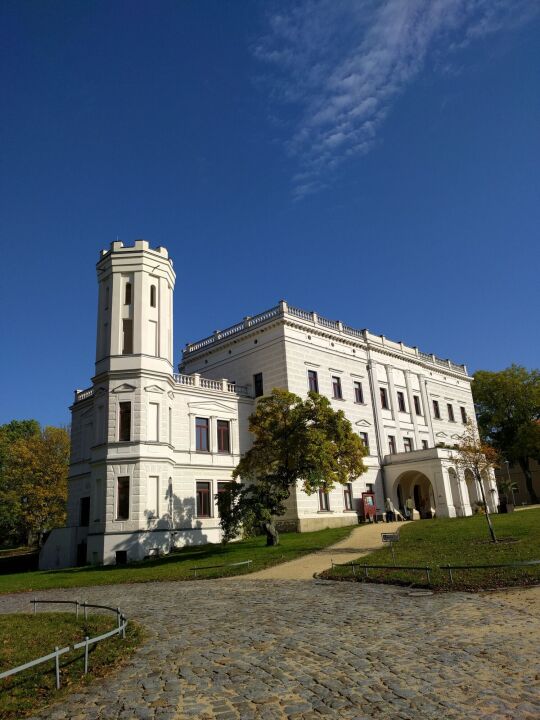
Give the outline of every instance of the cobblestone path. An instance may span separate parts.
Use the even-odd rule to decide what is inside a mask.
[[[248,581],[226,580],[127,585],[38,593],[38,597],[80,598],[119,606],[148,629],[148,640],[122,669],[39,716],[49,720],[214,719],[223,720],[320,720],[324,718],[430,719],[512,719],[540,718],[539,618],[521,607],[507,604],[501,596],[453,594],[411,595],[403,588],[311,581]],[[0,612],[29,610],[29,594],[0,597]]]

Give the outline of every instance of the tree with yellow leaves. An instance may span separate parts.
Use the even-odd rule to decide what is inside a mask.
[[[22,534],[28,544],[36,543],[40,545],[45,532],[64,523],[66,518],[67,480],[70,440],[66,428],[48,427],[40,430],[38,425],[33,432],[23,433],[3,445],[0,493],[4,508],[3,513],[11,516],[19,536]]]

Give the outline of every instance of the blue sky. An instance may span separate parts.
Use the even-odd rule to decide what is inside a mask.
[[[181,2],[4,0],[0,8],[0,80],[2,89],[0,179],[1,298],[2,302],[0,423],[29,416],[50,424],[67,423],[73,388],[88,387],[93,372],[96,298],[95,266],[99,250],[118,237],[128,244],[141,237],[168,247],[177,271],[175,298],[175,363],[183,345],[274,305],[281,297],[293,304],[467,364],[470,369],[499,369],[513,363],[539,367],[540,87],[540,3],[530,0],[316,0],[301,2],[202,0]]]

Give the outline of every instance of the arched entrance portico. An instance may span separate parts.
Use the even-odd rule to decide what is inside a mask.
[[[396,480],[394,486],[394,493],[401,511],[404,515],[407,499],[412,498],[414,507],[419,513],[421,518],[429,518],[434,516],[436,512],[436,503],[435,496],[432,485],[428,477],[422,472],[412,470],[402,473]]]

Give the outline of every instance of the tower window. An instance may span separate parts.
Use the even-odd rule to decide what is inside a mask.
[[[120,402],[119,415],[119,441],[131,441],[131,402]]]
[[[132,284],[128,281],[125,286],[125,293],[124,304],[127,305],[131,305],[132,301]]]
[[[133,323],[132,319],[123,319],[122,323],[123,335],[122,354],[133,354]]]
[[[108,285],[105,289],[105,301],[104,308],[106,311],[109,307],[109,305],[110,293],[109,286]]]
[[[156,286],[151,284],[150,289],[150,306],[152,307],[156,307]]]
[[[117,503],[116,520],[129,520],[129,505],[130,483],[130,477],[117,477]]]

